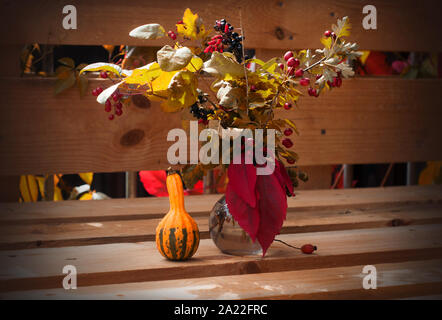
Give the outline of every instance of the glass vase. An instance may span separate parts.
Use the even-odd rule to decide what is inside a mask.
[[[230,213],[224,196],[216,202],[210,214],[209,221],[209,232],[211,238],[215,244],[223,253],[242,256],[249,255],[255,255],[262,254],[262,249],[258,241],[254,242],[252,240],[246,231],[241,228]]]

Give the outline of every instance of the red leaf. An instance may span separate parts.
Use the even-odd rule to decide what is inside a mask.
[[[278,160],[276,160],[275,165],[275,174],[280,184],[284,190],[285,191],[286,187],[290,195],[294,195],[294,189],[293,184],[290,178],[284,165]]]
[[[244,201],[251,207],[256,207],[256,201],[255,188],[257,176],[256,173],[256,168],[251,164],[246,164],[245,165],[243,161],[241,164],[229,164],[228,174],[229,182],[227,188],[234,192]]]
[[[259,176],[256,185],[256,189],[258,197],[258,201],[257,206],[259,210],[259,226],[257,236],[257,238],[262,248],[264,256],[268,248],[271,244],[277,234],[279,234],[286,216],[287,206],[286,193],[284,189],[281,185],[275,173],[271,175],[263,175]]]

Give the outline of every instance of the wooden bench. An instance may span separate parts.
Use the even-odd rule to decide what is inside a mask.
[[[157,299],[270,299],[393,298],[442,297],[442,186],[409,186],[382,188],[299,191],[296,197],[288,200],[288,215],[278,239],[296,246],[311,242],[319,247],[317,253],[306,255],[275,241],[265,258],[259,256],[239,257],[222,254],[210,240],[208,230],[208,213],[220,195],[189,196],[185,198],[187,209],[200,226],[202,240],[195,257],[186,262],[168,262],[157,251],[154,240],[155,227],[169,207],[167,198],[117,199],[101,201],[77,201],[0,204],[0,299],[27,298],[50,299],[64,298]],[[132,28],[148,22],[159,22],[170,29],[186,8],[179,1],[153,2],[149,8],[142,0],[133,0],[130,6],[122,6],[119,1],[110,0],[103,6],[95,2],[79,1],[77,6],[79,30],[64,30],[54,17],[61,17],[62,5],[53,2],[37,1],[30,3],[4,1],[5,19],[0,21],[1,29],[16,30],[3,39],[2,51],[12,57],[2,63],[1,78],[0,175],[133,171],[166,169],[167,131],[181,125],[179,115],[164,115],[154,103],[148,110],[130,106],[123,117],[110,123],[92,95],[83,98],[73,89],[53,97],[54,78],[20,78],[15,62],[24,43],[99,45],[103,43],[141,45],[147,44],[126,36]],[[301,135],[295,141],[301,165],[313,168],[335,164],[357,164],[437,160],[442,159],[441,138],[442,92],[440,79],[407,80],[396,77],[363,77],[344,82],[343,87],[328,93],[319,99],[302,98],[299,109],[290,112],[290,116],[298,125]],[[390,4],[380,1],[371,1],[377,7],[379,30],[366,31],[361,27],[362,6],[350,0],[336,5],[324,0],[311,5],[305,1],[245,1],[242,13],[247,47],[256,48],[258,57],[264,58],[278,54],[287,48],[317,47],[323,30],[338,18],[348,14],[353,24],[352,40],[359,42],[362,49],[401,51],[441,51],[436,23],[440,5],[439,1],[427,1],[416,8],[412,1]],[[193,8],[208,22],[222,16],[239,26],[235,1],[207,1],[194,1]],[[77,290],[64,290],[62,285],[64,265],[75,265],[78,273]],[[377,269],[377,290],[364,290],[362,268],[373,264]],[[101,80],[95,79],[90,86],[96,86]]]

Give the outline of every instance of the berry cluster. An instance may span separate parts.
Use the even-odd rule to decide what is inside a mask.
[[[206,97],[202,94],[198,94],[198,101],[193,104],[190,108],[190,112],[194,117],[198,119],[198,123],[203,123],[201,124],[207,125],[208,123],[208,116],[212,114],[213,114],[213,110],[210,110],[203,107],[203,104],[207,102],[208,101]]]
[[[208,45],[204,51],[206,53],[217,51],[220,52],[226,51],[227,52],[232,52],[235,56],[238,62],[241,63],[243,58],[243,47],[242,45],[243,37],[238,34],[238,33],[233,31],[234,27],[229,23],[228,24],[224,18],[220,20],[216,20],[214,27],[215,31],[220,33],[216,35],[211,38],[211,40],[206,44]]]
[[[114,102],[113,106],[114,108],[114,114],[110,114],[108,118],[109,120],[113,120],[115,117],[115,115],[120,116],[123,114],[123,105],[121,101],[122,96],[117,90],[112,94],[110,98],[106,100],[105,105],[104,111],[107,112],[111,112],[112,110],[112,103],[111,98]],[[92,90],[92,95],[97,96],[103,92],[103,88],[102,87],[98,87]]]

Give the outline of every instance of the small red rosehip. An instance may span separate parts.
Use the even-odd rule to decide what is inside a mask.
[[[284,135],[287,136],[289,136],[293,134],[293,130],[290,128],[286,128],[284,131]]]
[[[294,164],[295,162],[295,160],[291,158],[286,159],[287,163],[290,164]]]
[[[103,88],[102,87],[98,87],[95,89],[98,96],[100,94],[103,92]]]
[[[333,32],[332,31],[331,36],[334,40],[335,39],[337,38],[336,34]]]
[[[294,74],[295,70],[295,68],[293,67],[289,67],[287,70],[287,74],[290,76],[292,76]]]
[[[114,114],[110,114],[108,118],[109,120],[113,120],[115,118]]]
[[[285,138],[282,142],[283,145],[287,148],[291,148],[293,146],[293,142],[288,138]]]
[[[296,59],[292,57],[287,60],[287,65],[290,67],[296,67],[295,64],[296,64],[295,60]]]
[[[334,81],[334,83],[336,87],[340,87],[342,84],[342,79],[340,77],[336,77]]]
[[[301,77],[302,76],[304,72],[303,69],[298,69],[297,71],[296,69],[295,76],[296,77]]]
[[[308,86],[310,82],[310,79],[308,78],[302,78],[300,81],[300,85],[303,86]]]
[[[310,254],[317,250],[317,247],[310,244],[306,244],[301,247],[301,251],[306,254]]]
[[[328,30],[324,32],[324,36],[326,37],[330,37],[332,35],[332,31]]]
[[[284,55],[284,60],[287,61],[291,58],[293,57],[293,52],[291,51],[287,51]]]
[[[181,20],[176,23],[178,24],[183,24],[183,21]]]
[[[300,65],[300,60],[298,58],[294,58],[293,61],[293,67],[296,68]]]
[[[124,111],[120,108],[119,110],[118,107],[115,111],[115,113],[117,116],[121,116],[123,112]]]
[[[98,96],[99,95],[96,89],[93,89],[92,92],[93,97],[94,96]]]
[[[111,105],[108,105],[106,102],[105,107],[105,112],[110,112],[112,108],[111,109]]]
[[[119,93],[118,92],[114,92],[111,96],[112,96],[112,98],[115,102],[119,101],[121,97]]]
[[[318,76],[317,74],[315,79],[318,80],[322,77],[322,74],[318,74]]]
[[[101,71],[100,73],[100,77],[104,79],[107,78],[108,78],[108,73],[105,71]]]
[[[290,110],[292,108],[292,104],[287,102],[284,104],[284,109],[286,110]]]
[[[252,92],[255,92],[257,89],[255,85],[251,85],[250,87],[250,91]]]
[[[111,103],[110,99],[107,99],[105,103],[105,107],[107,107],[111,108]]]
[[[169,30],[171,31],[168,31],[168,35],[172,40],[176,40],[177,36],[176,35],[173,31]]]
[[[115,105],[115,108],[118,109],[122,109],[123,106],[121,102],[117,102]]]
[[[283,63],[279,63],[281,64],[278,64],[278,67],[282,70],[284,70],[284,66],[285,67]]]

